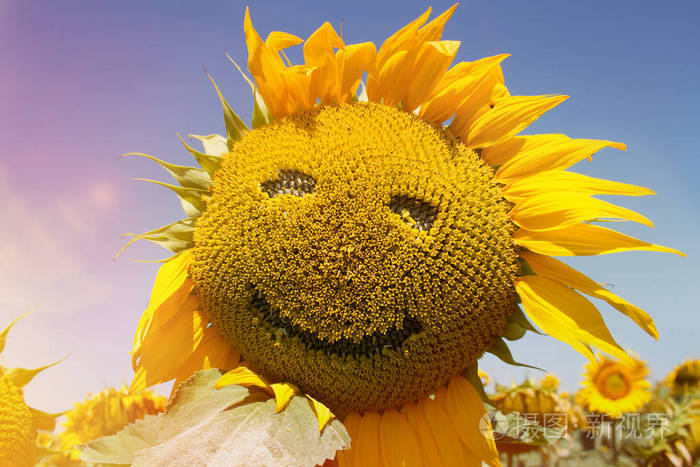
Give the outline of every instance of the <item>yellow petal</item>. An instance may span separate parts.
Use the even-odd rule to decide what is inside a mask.
[[[410,84],[410,76],[407,76],[408,67],[410,64],[410,58],[407,51],[403,50],[393,55],[378,69],[378,77],[375,84],[370,87],[370,82],[368,79],[367,90],[370,101],[375,102],[382,102],[386,105],[394,105],[400,103],[400,96],[405,95]]]
[[[531,231],[540,231],[562,229],[582,222],[600,219],[623,219],[637,222],[653,228],[653,222],[644,216],[628,209],[617,206],[602,200],[575,193],[557,192],[546,192],[525,199],[515,206],[510,213],[511,218],[516,225]]]
[[[341,80],[339,66],[335,55],[331,53],[321,56],[315,65],[316,69],[311,69],[311,81],[307,84],[303,84],[310,86],[309,99],[314,106],[317,98],[323,104],[337,104],[339,101]]]
[[[418,444],[422,453],[422,457],[427,467],[440,467],[444,465],[437,443],[421,409],[415,402],[410,402],[405,404],[401,409],[401,413],[417,437]]]
[[[492,467],[501,465],[498,458],[498,454],[494,440],[490,421],[481,398],[470,382],[461,376],[457,375],[451,379],[445,394],[440,393],[436,394],[436,401],[440,401],[444,406],[449,416],[453,426],[462,441],[477,458],[482,459]]]
[[[225,372],[230,370],[238,366],[240,362],[240,353],[230,345],[227,340],[223,339],[215,327],[209,326],[204,331],[204,335],[200,344],[190,357],[175,371],[177,375],[171,391],[171,398],[172,398],[180,384],[187,379],[197,371],[204,369],[217,368]]]
[[[361,416],[356,412],[352,412],[345,417],[343,424],[345,427],[351,440],[351,445],[349,449],[338,451],[336,455],[339,467],[355,467],[358,465],[355,461],[358,452],[356,442],[359,435],[359,431]]]
[[[195,309],[200,305],[196,296],[191,296],[183,306],[182,312],[172,319],[165,325],[154,332],[149,333],[148,337],[134,354],[137,359],[136,368],[144,368],[147,386],[158,384],[180,376],[186,377],[191,375],[181,375],[179,371],[183,365],[197,349],[203,338],[205,330],[208,324],[208,319]]]
[[[386,39],[379,49],[377,56],[377,61],[379,65],[383,65],[391,56],[405,48],[407,43],[411,43],[416,40],[416,34],[420,27],[425,23],[431,12],[430,6],[424,13],[415,20],[408,24]],[[368,81],[368,95],[371,90],[370,83]]]
[[[310,402],[313,410],[317,417],[319,424],[319,432],[322,432],[325,427],[335,416],[326,406],[307,394],[306,397]]]
[[[279,31],[272,31],[268,36],[265,42],[265,45],[270,48],[273,52],[277,52],[284,49],[297,45],[303,42],[302,39],[294,35],[285,32]]]
[[[424,26],[419,31],[419,41],[436,41],[441,38],[446,22],[450,19],[459,4],[457,2],[447,10]]]
[[[483,148],[503,141],[513,136],[521,131],[547,111],[564,101],[569,96],[510,96],[498,100],[492,109],[479,118],[470,129],[467,143],[473,148]]]
[[[146,369],[143,367],[138,367],[135,371],[134,376],[128,390],[129,394],[133,394],[139,392],[147,387],[146,379],[147,373]]]
[[[293,396],[299,392],[298,388],[294,385],[289,383],[274,383],[270,385],[270,387],[274,393],[276,404],[276,408],[275,413],[279,413],[281,411],[286,407]]]
[[[271,395],[274,395],[274,391],[264,378],[245,366],[241,365],[229,371],[220,377],[215,386],[217,389],[228,385],[238,385],[248,387],[255,387],[260,388],[266,391]]]
[[[344,48],[337,51],[337,59],[340,78],[340,94],[337,102],[342,103],[350,102],[356,93],[364,72],[375,73],[376,48],[372,41],[358,44],[351,44]]]
[[[318,96],[322,104],[332,104],[338,102],[340,94],[340,80],[339,65],[336,59],[335,48],[342,48],[346,46],[329,22],[326,22],[313,33],[306,41],[304,45],[304,57],[306,65],[311,65],[319,68],[314,74],[312,86],[312,100],[314,105]]]
[[[318,92],[318,88],[312,85],[316,74],[319,72],[319,68],[303,65],[298,65],[284,69],[280,73],[284,80],[288,94],[284,109],[276,116],[281,117],[290,115],[300,110],[308,110],[313,108],[316,104],[316,96]]]
[[[448,69],[456,54],[460,45],[460,41],[437,41],[433,42],[426,42],[420,48],[411,67],[410,86],[407,94],[400,99],[404,102],[406,111],[412,111],[424,103],[427,98],[431,95],[435,87]]]
[[[538,276],[525,276],[518,279],[516,283],[516,289],[522,301],[523,309],[538,327],[551,336],[569,344],[575,349],[590,359],[595,358],[588,345],[592,345],[609,354],[628,361],[629,357],[625,352],[614,340],[596,307],[583,297],[571,289],[549,279]]]
[[[477,83],[470,92],[465,95],[462,100],[457,103],[457,108],[452,121],[449,127],[452,132],[466,141],[471,130],[475,122],[495,105],[496,100],[500,99],[509,95],[508,91],[504,84],[503,75],[500,65],[497,64],[488,70],[486,76]]]
[[[423,461],[416,436],[408,423],[402,415],[395,409],[388,409],[381,415],[380,430],[379,430],[383,463],[384,467],[396,467],[423,466]]]
[[[428,397],[418,401],[418,406],[422,411],[428,426],[432,432],[442,459],[443,465],[450,466],[460,466],[465,465],[466,461],[463,451],[462,444],[458,435],[453,429],[451,425],[450,419],[440,403]],[[445,390],[445,388],[440,389]]]
[[[459,63],[447,71],[433,91],[433,95],[421,107],[419,114],[423,119],[437,123],[442,123],[454,115],[460,104],[468,96],[472,95],[474,91],[488,76],[492,71],[509,54],[502,54],[496,56],[483,58],[474,62],[463,62]]]
[[[514,242],[519,245],[537,253],[554,256],[587,256],[637,250],[666,252],[686,256],[678,250],[645,242],[604,227],[587,224],[577,224],[566,229],[540,232],[533,232],[522,229],[517,230],[513,235]]]
[[[177,377],[172,389],[174,392],[180,383],[188,378],[197,371],[205,369],[217,368],[223,371],[228,371],[238,366],[240,362],[240,355],[237,350],[233,348],[227,340],[221,337],[217,329],[212,326],[205,328],[203,338],[199,345],[189,358],[176,370]]]
[[[246,8],[244,23],[244,30],[248,52],[248,63],[249,69],[254,78],[257,88],[264,100],[272,116],[285,116],[291,113],[289,109],[296,111],[298,107],[297,102],[289,98],[286,82],[282,74],[287,68],[278,53],[270,49],[262,40],[254,28],[250,17],[249,8]]]
[[[651,336],[658,339],[659,335],[652,319],[646,312],[609,291],[585,275],[556,259],[551,257],[524,251],[520,253],[520,257],[526,261],[537,275],[558,281],[567,286],[572,287],[588,295],[604,300],[621,312],[628,316]]]
[[[356,439],[353,439],[354,461],[356,466],[377,467],[382,467],[382,458],[379,440],[379,434],[380,416],[378,412],[374,411],[368,411],[362,417],[359,423]]]
[[[394,105],[404,101],[406,105],[410,90],[412,77],[409,73],[418,71],[418,67],[414,65],[426,42],[437,41],[440,37],[445,24],[457,5],[454,6],[422,28],[430,13],[430,8],[420,17],[395,33],[384,42],[377,53],[376,72],[368,72],[367,87],[368,99],[373,102],[383,101],[386,105]],[[416,87],[421,90],[425,89],[427,77]],[[430,67],[426,67],[420,70],[427,75],[431,73]],[[410,105],[414,105],[419,96],[415,99],[411,99]]]
[[[138,347],[148,333],[156,311],[177,292],[183,295],[189,295],[193,287],[193,284],[186,284],[189,266],[191,263],[191,250],[185,250],[181,254],[177,255],[162,265],[158,271],[150,298],[149,305],[141,317],[139,321],[134,339],[134,348]]]
[[[485,148],[481,155],[487,160],[499,160],[503,161],[496,175],[497,180],[502,183],[507,183],[515,179],[524,177],[545,171],[565,169],[606,147],[613,147],[624,151],[627,147],[622,143],[602,140],[582,139],[572,139],[564,135],[556,134],[536,135],[515,137],[500,144],[492,150]]]
[[[590,177],[577,173],[560,170],[551,170],[532,175],[528,177],[516,179],[503,188],[504,195],[510,202],[517,202],[526,198],[549,192],[560,192],[576,193],[582,195],[595,195],[599,194],[610,195],[642,196],[655,194],[652,190],[634,185],[601,179]]]
[[[309,65],[317,64],[322,56],[329,54],[334,55],[334,48],[342,48],[346,46],[343,41],[329,22],[325,22],[324,24],[311,34],[304,44],[303,51],[305,63]]]

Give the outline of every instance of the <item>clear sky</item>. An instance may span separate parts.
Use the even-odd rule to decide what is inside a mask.
[[[183,2],[179,1],[119,2],[0,0],[0,325],[29,310],[37,310],[17,325],[1,363],[7,366],[37,366],[69,354],[65,361],[41,375],[27,389],[28,401],[45,410],[64,410],[87,393],[131,380],[129,352],[137,320],[147,302],[157,265],[127,260],[164,258],[166,253],[153,245],[137,245],[116,263],[111,258],[123,243],[122,232],[143,232],[181,217],[177,200],[167,190],[130,180],[135,177],[168,179],[166,174],[145,160],[115,158],[123,152],[141,151],[178,163],[190,163],[175,134],[224,132],[217,98],[203,72],[204,66],[214,75],[233,106],[248,118],[251,108],[249,89],[224,56],[225,49],[240,63],[246,63],[242,26],[245,3],[234,1]],[[658,196],[619,200],[620,204],[638,210],[655,220],[656,228],[621,225],[622,231],[685,251],[688,257],[638,252],[579,259],[569,262],[601,282],[613,284],[615,292],[643,307],[655,318],[662,337],[657,343],[610,307],[599,305],[618,341],[647,359],[654,377],[662,377],[673,365],[689,357],[700,357],[698,308],[700,300],[699,220],[700,74],[700,3],[693,1],[590,1],[582,2],[481,0],[462,3],[447,26],[445,37],[462,41],[458,59],[469,60],[504,52],[513,54],[503,63],[507,84],[513,94],[567,93],[571,98],[528,128],[527,133],[565,133],[571,136],[618,140],[629,145],[626,152],[607,149],[576,168],[584,173],[652,187]],[[430,5],[408,0],[335,2],[317,1],[290,2],[251,1],[253,20],[261,35],[277,28],[305,38],[326,19],[337,27],[342,23],[345,42],[381,41]],[[530,335],[512,346],[517,359],[546,368],[561,377],[565,389],[575,390],[585,360],[565,345],[547,337]],[[481,365],[501,382],[522,379],[524,372],[486,357]],[[436,12],[445,10],[450,2],[433,3]]]

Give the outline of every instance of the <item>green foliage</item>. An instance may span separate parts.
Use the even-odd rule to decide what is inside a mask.
[[[164,414],[149,416],[128,426],[115,435],[101,438],[80,447],[83,461],[117,465],[132,464],[136,466],[247,465],[321,465],[328,458],[333,458],[337,450],[347,448],[351,440],[339,420],[333,420],[319,434],[317,418],[307,398],[300,396],[293,397],[286,409],[276,415],[274,399],[263,398],[257,390],[234,385],[213,389],[221,374],[220,370],[202,370],[183,383]]]

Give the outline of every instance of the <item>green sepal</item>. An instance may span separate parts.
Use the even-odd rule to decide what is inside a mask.
[[[12,382],[16,386],[21,388],[28,384],[33,378],[41,372],[60,363],[65,359],[65,357],[53,363],[35,369],[15,368],[4,368],[4,376]]]
[[[183,206],[187,215],[194,216],[201,214],[206,208],[206,204],[201,196],[209,191],[195,188],[187,188],[170,184],[156,180],[140,178],[135,178],[134,180],[152,183],[168,188],[177,194],[179,198],[193,206],[198,212],[190,214],[187,210],[187,207]]]
[[[544,335],[536,329],[529,321],[520,307],[521,306],[515,305],[510,315],[508,316],[507,321],[510,323],[515,323],[527,331],[533,332],[537,334]]]
[[[221,135],[217,134],[203,135],[189,134],[187,138],[194,138],[200,141],[204,148],[205,154],[213,155],[221,157],[229,152],[225,137]]]
[[[32,416],[34,429],[37,430],[54,431],[56,424],[56,418],[66,414],[68,412],[50,413],[44,412],[35,408],[29,407]]]
[[[32,312],[28,312],[20,316],[10,323],[0,334],[0,355],[2,352],[6,344],[6,340],[7,336],[14,325],[21,319],[25,317]]]
[[[208,190],[211,183],[211,178],[207,171],[201,168],[171,164],[155,157],[144,153],[126,153],[120,157],[133,156],[145,157],[157,163],[167,170],[180,185],[185,188],[193,188],[203,190]]]
[[[543,371],[542,369],[531,365],[520,363],[514,360],[512,354],[505,341],[501,338],[496,338],[493,343],[486,351],[494,355],[500,359],[504,362],[509,364],[515,366],[525,367]]]
[[[129,425],[117,434],[100,438],[77,448],[82,451],[81,461],[101,464],[170,465],[175,458],[180,465],[209,465],[214,461],[225,461],[227,465],[321,465],[327,459],[334,458],[337,450],[346,449],[350,443],[349,435],[340,421],[334,419],[320,433],[316,416],[306,397],[295,395],[284,410],[275,414],[275,399],[267,397],[264,401],[257,396],[262,392],[235,385],[215,389],[215,385],[222,374],[218,369],[199,371],[180,385],[165,413],[147,417]]]
[[[178,253],[194,246],[193,237],[196,219],[192,218],[186,218],[151,231],[140,234],[127,233],[122,235],[134,237],[130,241],[126,243],[114,257],[114,261],[132,244],[138,240],[147,240],[157,244],[173,252]]]
[[[521,271],[520,272],[520,276],[535,276],[537,275],[528,263],[524,259],[520,258],[519,257],[519,262]]]
[[[504,338],[510,341],[518,340],[524,336],[527,330],[523,328],[518,324],[514,322],[509,322],[503,334]]]
[[[219,169],[222,161],[222,157],[217,155],[206,154],[199,151],[193,148],[178,134],[178,136],[185,147],[204,170],[208,172],[210,176],[213,176],[214,172]]]
[[[481,379],[478,374],[478,363],[474,363],[472,366],[468,367],[462,372],[462,376],[463,376],[472,384],[483,401],[487,403],[491,403],[490,399],[486,393]]]
[[[241,139],[249,130],[248,128],[233,110],[227,102],[213,78],[205,69],[205,72],[213,84],[221,101],[223,110],[225,125],[227,133],[227,146],[231,152],[235,143],[235,142]]]
[[[268,110],[266,105],[255,84],[243,71],[240,67],[227,52],[226,56],[237,69],[251,88],[254,98],[254,106],[251,125],[253,129],[268,124],[273,120],[273,117]]]

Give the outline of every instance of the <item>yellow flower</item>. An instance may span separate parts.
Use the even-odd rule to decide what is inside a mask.
[[[665,379],[665,383],[672,391],[674,395],[688,395],[700,393],[700,359],[689,359],[677,366]]]
[[[37,369],[7,368],[0,366],[0,465],[17,467],[32,466],[45,454],[37,444],[37,430],[53,430],[55,426],[55,419],[58,414],[48,414],[28,406],[24,400],[23,387],[31,381],[39,372],[53,365],[48,365]],[[0,355],[4,349],[8,333],[17,320],[14,320],[0,335]]]
[[[587,364],[582,383],[583,387],[576,395],[577,402],[588,410],[606,414],[614,418],[619,417],[622,413],[638,411],[651,397],[649,382],[645,379],[649,372],[644,362],[635,358],[631,361],[625,360],[617,361],[600,355],[600,361],[592,361]]]
[[[480,369],[478,369],[478,376],[480,379],[483,385],[486,386],[490,383],[490,378],[489,374],[485,372]]]
[[[378,50],[373,43],[347,44],[327,22],[305,41],[286,32],[271,32],[264,41],[254,28],[247,10],[244,27],[254,100],[253,127],[249,130],[222,97],[227,136],[197,136],[206,152],[186,146],[202,168],[175,166],[143,154],[164,166],[181,186],[166,185],[180,196],[187,218],[136,237],[154,241],[178,253],[160,268],[148,306],[139,323],[133,346],[134,390],[175,379],[175,387],[196,370],[214,367],[232,371],[219,383],[257,386],[276,398],[279,411],[296,391],[307,395],[317,411],[321,429],[334,413],[343,421],[352,439],[352,449],[338,454],[339,465],[400,464],[499,464],[493,441],[481,435],[478,423],[485,411],[473,383],[478,385],[477,361],[486,350],[509,356],[503,337],[519,339],[529,326],[517,303],[538,327],[593,359],[592,346],[623,359],[629,358],[613,339],[596,307],[578,292],[604,300],[636,322],[652,337],[659,337],[651,318],[643,311],[551,256],[594,255],[633,250],[679,252],[638,240],[594,223],[608,218],[651,224],[644,216],[592,197],[598,194],[639,196],[653,193],[646,188],[587,177],[564,170],[605,147],[626,148],[621,142],[571,138],[558,134],[518,136],[535,119],[564,100],[567,96],[512,96],[504,84],[499,55],[452,65],[460,43],[441,39],[443,27],[454,11],[454,6],[428,23],[430,9],[387,39]],[[304,64],[292,65],[283,50],[303,42]],[[368,77],[358,98],[364,72]]]
[[[165,397],[155,394],[147,389],[135,394],[128,394],[127,388],[123,387],[119,389],[110,388],[96,395],[90,396],[83,402],[75,403],[74,408],[66,413],[67,420],[63,425],[64,429],[58,436],[59,445],[62,452],[61,457],[75,461],[80,460],[80,453],[73,446],[87,443],[98,438],[115,434],[127,425],[148,415],[154,415],[164,411],[167,401]]]
[[[540,383],[543,388],[554,390],[558,389],[559,385],[559,381],[557,377],[555,375],[551,374],[546,374],[542,379]]]
[[[513,411],[528,415],[528,419],[533,420],[546,428],[562,428],[572,430],[580,426],[580,420],[577,414],[572,413],[572,406],[568,399],[568,393],[557,393],[558,379],[552,374],[544,376],[539,384],[532,381],[527,381],[520,385],[508,388],[497,386],[497,393],[492,399],[494,405],[507,414]]]

